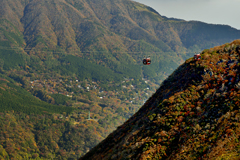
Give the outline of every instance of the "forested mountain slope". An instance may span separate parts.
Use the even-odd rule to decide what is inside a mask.
[[[240,96],[240,79],[239,75],[240,71],[240,39],[231,43],[205,50],[201,54],[202,60],[196,61],[192,58],[189,59],[170,75],[152,97],[144,104],[142,108],[125,123],[112,133],[103,141],[84,156],[80,160],[89,159],[169,159],[236,159],[240,159],[239,135],[240,136],[239,124],[240,116],[239,110]]]
[[[38,99],[34,96],[22,88],[20,83],[17,83],[13,80],[12,79],[5,76],[0,73],[0,103],[0,112],[9,111],[14,110],[12,111],[18,112],[22,112],[28,114],[34,113],[37,114],[43,114],[44,112],[55,113],[60,113],[65,112],[70,113],[73,109],[69,107],[53,105]]]
[[[29,59],[34,59],[35,63],[27,61],[18,65],[22,66],[26,65],[34,69],[43,66],[49,70],[56,70],[65,74],[59,66],[68,67],[68,63],[62,60],[63,55],[70,54],[95,64],[98,64],[111,69],[110,75],[114,76],[114,73],[118,73],[121,78],[125,76],[139,77],[143,75],[159,83],[175,69],[181,63],[195,52],[231,41],[240,37],[240,31],[225,25],[215,25],[199,22],[169,19],[161,15],[151,8],[142,4],[128,0],[103,0],[105,1],[92,0],[2,0],[0,11],[0,30],[1,38],[0,42],[1,50],[1,60],[7,64],[9,60],[4,57],[2,48],[12,52],[28,54]],[[153,57],[153,63],[151,68],[140,68],[142,57],[149,55]],[[76,74],[80,77],[96,79],[100,77],[92,76],[85,76],[77,70],[69,70],[69,74]]]
[[[151,8],[142,4],[128,0],[0,0],[0,112],[0,136],[0,155],[5,159],[51,159],[56,158],[77,159],[102,140],[117,127],[134,114],[165,78],[169,75],[181,64],[196,52],[240,38],[240,31],[225,25],[212,25],[199,22],[170,19],[161,15]],[[151,56],[153,63],[149,66],[143,66],[142,61],[143,56]],[[31,141],[26,141],[27,137],[31,137]]]

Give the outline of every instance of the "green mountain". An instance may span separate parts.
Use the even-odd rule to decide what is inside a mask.
[[[104,0],[100,1],[94,0],[0,0],[0,7],[0,120],[0,159],[61,159],[77,159],[100,142],[117,127],[131,117],[156,89],[162,81],[168,77],[174,70],[195,52],[231,41],[240,37],[240,31],[225,25],[212,25],[200,22],[188,21],[173,19],[162,16],[151,8],[139,3],[128,0]],[[142,60],[144,56],[151,56],[152,62],[151,66],[142,66]]]
[[[240,69],[239,65],[240,49],[240,41],[239,40],[201,52],[201,60],[197,61],[192,58],[189,59],[170,75],[156,92],[130,119],[120,126],[103,141],[91,150],[79,160],[96,159],[177,159],[240,159],[240,149],[239,140],[240,132],[239,128],[240,124],[239,120],[240,116],[239,110],[240,96],[240,79],[239,75]]]
[[[34,113],[35,114],[44,114],[44,112],[55,113],[60,113],[64,112],[71,113],[73,109],[69,107],[53,105],[38,99],[21,87],[21,84],[17,83],[10,78],[3,76],[5,75],[0,74],[0,98],[1,96],[0,103],[0,112],[9,111],[13,110],[17,112],[22,112],[28,114]]]
[[[154,81],[159,84],[178,66],[193,54],[207,48],[226,43],[240,37],[240,31],[225,25],[215,25],[199,22],[170,19],[161,15],[151,8],[142,4],[133,1],[125,0],[114,1],[110,0],[99,1],[95,0],[25,0],[3,0],[1,3],[0,31],[1,37],[0,43],[1,49],[1,59],[4,68],[14,67],[27,65],[34,70],[44,67],[47,70],[53,70],[62,74],[75,74],[79,77],[86,78],[91,78],[96,80],[101,79],[98,75],[95,75],[95,64],[103,66],[105,68],[98,68],[103,72],[100,76],[105,77],[106,73],[111,77],[123,78],[124,77],[139,78],[143,76]],[[153,59],[151,67],[142,67],[141,61],[143,57],[150,55]],[[79,61],[79,65],[75,65],[67,66],[65,58],[68,54],[76,57],[75,61]],[[16,54],[26,54],[28,60],[18,59],[18,62],[9,62]],[[82,66],[82,61],[86,62],[85,66],[89,69],[86,73],[93,72],[92,76],[79,71]],[[76,63],[68,59],[69,64]],[[10,54],[6,58],[6,52]],[[65,67],[68,71],[62,71]],[[69,69],[72,67],[77,69]]]

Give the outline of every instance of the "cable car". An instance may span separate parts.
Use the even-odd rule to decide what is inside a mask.
[[[195,54],[194,56],[194,60],[199,61],[197,60],[201,60],[201,55],[199,54]]]
[[[150,55],[148,58],[144,58],[143,60],[143,64],[146,65],[150,65],[151,63]]]

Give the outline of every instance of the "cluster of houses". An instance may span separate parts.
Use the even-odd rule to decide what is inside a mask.
[[[30,81],[30,87],[33,89],[43,89],[49,93],[52,94],[61,94],[69,97],[73,97],[73,95],[77,95],[82,93],[79,93],[83,91],[86,92],[95,91],[96,92],[99,99],[103,99],[107,97],[117,97],[117,98],[121,97],[121,94],[117,91],[110,91],[112,92],[102,90],[100,86],[96,82],[92,81],[91,82],[85,81],[73,80],[69,79],[71,80],[64,79],[66,80],[60,79],[48,79],[40,80],[42,79],[40,79],[34,80]],[[138,93],[140,94],[136,97],[127,97],[125,100],[130,103],[134,103],[133,102],[138,100],[138,97],[144,95],[145,98],[149,96],[150,92],[148,87],[141,91],[135,91],[133,90],[137,90],[137,86],[130,84],[126,84],[127,82],[135,80],[133,79],[129,79],[125,78],[121,83],[122,89],[127,90],[127,92],[134,91],[134,93]],[[145,83],[148,83],[148,80],[144,80]],[[120,85],[118,84],[110,83],[113,85]]]

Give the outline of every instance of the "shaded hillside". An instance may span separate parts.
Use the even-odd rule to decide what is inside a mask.
[[[240,98],[239,75],[240,69],[239,65],[240,57],[240,39],[231,43],[205,50],[201,54],[202,60],[194,62],[193,58],[189,59],[164,81],[161,86],[156,92],[144,105],[140,110],[125,123],[112,133],[103,141],[84,156],[80,160],[91,159],[180,159],[240,159],[239,135],[240,136],[239,124],[240,117],[239,108]]]
[[[240,37],[240,31],[224,25],[212,25],[200,22],[169,19],[161,15],[151,8],[142,4],[128,0],[106,0],[104,1],[92,0],[2,0],[0,10],[0,47],[10,52],[23,53],[28,54],[29,58],[36,61],[32,64],[28,60],[24,63],[34,69],[42,66],[49,70],[57,68],[64,64],[57,58],[61,55],[70,54],[80,58],[83,60],[109,68],[114,72],[120,75],[121,78],[135,74],[140,79],[142,75],[159,83],[163,80],[187,58],[191,56],[195,52],[231,41]],[[153,57],[152,67],[146,67],[140,68],[142,57],[148,55]],[[8,59],[1,58],[5,52],[0,51],[1,60],[8,64]],[[69,74],[77,74],[79,70],[76,70]],[[112,72],[110,76],[116,76]],[[85,75],[81,73],[79,77]],[[60,68],[57,72],[61,72]]]
[[[53,105],[42,101],[38,99],[22,88],[22,84],[16,82],[9,78],[4,76],[0,73],[0,112],[9,111],[13,110],[13,111],[17,112],[21,112],[27,114],[33,114],[31,113],[39,114],[43,114],[47,112],[52,113],[60,113],[65,112],[69,113],[72,112],[73,108],[62,106]]]

